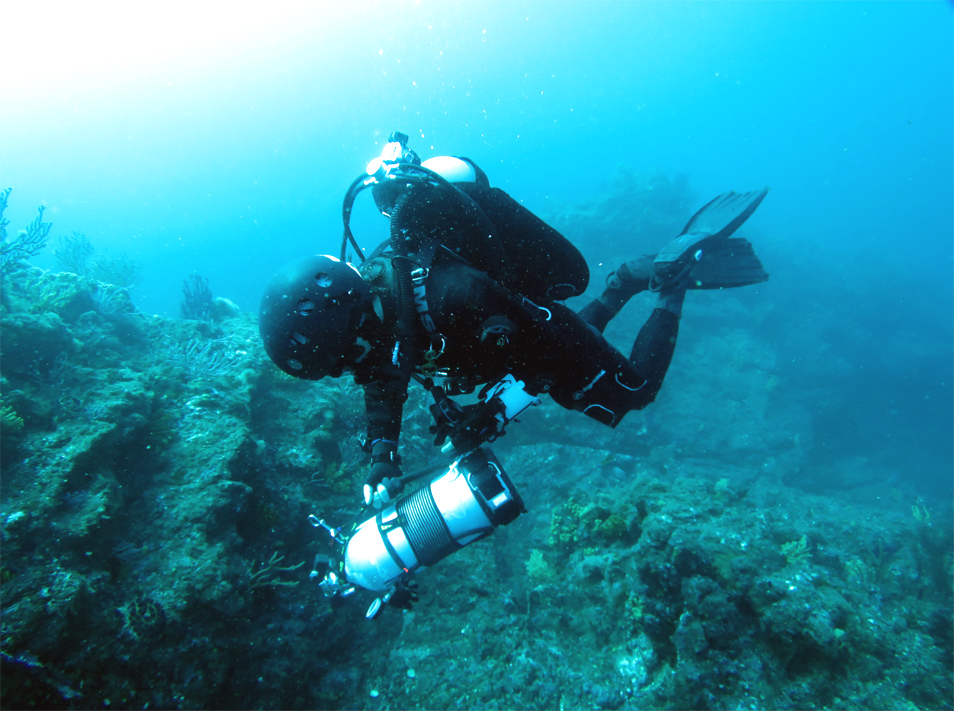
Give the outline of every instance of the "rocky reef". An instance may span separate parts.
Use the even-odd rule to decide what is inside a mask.
[[[2,298],[2,442],[0,518],[3,708],[950,708],[952,704],[952,524],[949,505],[919,500],[898,482],[866,478],[864,458],[840,466],[867,486],[864,499],[809,492],[797,485],[820,466],[810,408],[787,390],[778,353],[757,331],[771,309],[740,294],[691,294],[676,360],[657,404],[611,431],[548,402],[530,411],[493,448],[521,492],[530,512],[419,575],[421,600],[408,612],[388,608],[374,622],[363,619],[370,594],[329,602],[309,577],[313,557],[333,545],[307,522],[311,512],[342,526],[359,515],[358,492],[368,464],[358,439],[364,429],[363,394],[350,380],[305,382],[285,376],[265,359],[253,316],[218,298],[202,320],[150,317],[135,311],[124,288],[74,274],[45,272],[23,263],[4,272]],[[408,402],[402,447],[407,470],[440,461],[430,442],[426,396],[418,389]],[[641,316],[635,310],[608,332],[612,340],[630,340]],[[570,220],[568,232],[586,225],[585,211]]]

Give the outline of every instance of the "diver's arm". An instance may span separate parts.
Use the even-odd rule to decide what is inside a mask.
[[[387,502],[403,488],[400,481],[401,473],[398,447],[404,403],[407,398],[408,378],[395,377],[371,381],[364,386],[368,428],[368,443],[372,456],[371,468],[363,488],[365,503],[378,507]]]
[[[408,380],[403,378],[374,380],[364,385],[365,399],[368,427],[368,443],[372,445],[379,441],[392,441],[396,446],[400,435],[403,410],[403,405],[407,398]]]

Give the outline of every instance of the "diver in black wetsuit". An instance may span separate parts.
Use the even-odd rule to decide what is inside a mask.
[[[725,288],[761,282],[769,278],[747,240],[728,238],[754,211],[768,190],[720,196],[698,211],[680,235],[657,254],[625,263],[612,274],[603,293],[576,314],[561,302],[586,290],[590,274],[583,257],[569,241],[499,189],[491,188],[485,174],[467,158],[437,157],[421,163],[403,134],[393,134],[384,152],[350,187],[344,204],[345,234],[341,259],[321,255],[294,262],[275,274],[261,302],[260,330],[268,356],[285,372],[307,380],[350,373],[364,387],[372,465],[364,489],[365,502],[380,508],[403,489],[398,448],[404,401],[413,378],[433,393],[436,442],[462,456],[501,435],[504,427],[545,392],[560,404],[615,428],[627,412],[648,406],[659,392],[674,350],[686,289]],[[404,553],[395,549],[394,527],[378,522],[377,553],[352,555],[350,579],[369,589],[394,591],[393,581],[409,573],[409,557],[429,565],[461,544],[450,539],[441,543],[439,556],[426,550],[432,531],[446,526],[429,526],[415,545],[411,512],[403,515],[410,543]],[[356,268],[344,261],[348,240],[362,256],[347,223],[355,196],[369,185],[379,210],[390,218],[390,238]],[[603,338],[603,329],[633,295],[645,290],[657,293],[658,303],[626,357]],[[394,578],[382,583],[366,571],[379,569],[381,562],[398,562]],[[459,406],[451,396],[471,392],[483,385],[477,405]],[[424,508],[443,519],[447,513],[430,499]],[[482,459],[473,468],[490,467],[506,479],[498,465]],[[517,512],[523,506],[514,491]]]
[[[576,314],[560,302],[584,292],[590,275],[581,254],[566,239],[499,189],[491,188],[484,172],[467,159],[440,157],[422,164],[445,179],[419,183],[400,178],[376,183],[374,196],[380,210],[390,216],[392,239],[366,260],[359,273],[330,257],[313,257],[289,266],[273,281],[263,301],[261,331],[268,353],[283,371],[311,380],[350,371],[365,390],[369,422],[368,439],[375,458],[368,484],[375,490],[383,479],[400,477],[397,455],[403,404],[413,373],[445,375],[456,393],[472,391],[476,385],[498,383],[509,374],[531,397],[545,392],[563,406],[615,427],[629,410],[645,408],[658,394],[674,350],[686,288],[723,288],[765,281],[767,276],[746,240],[725,240],[754,210],[767,191],[721,196],[700,211],[677,239],[655,257],[645,257],[622,265],[609,279],[605,292]],[[601,336],[606,325],[632,296],[644,290],[656,291],[659,303],[636,338],[628,359]],[[316,273],[324,273],[329,283],[315,288],[344,293],[323,307],[314,299],[306,318],[298,306]],[[390,164],[416,166],[416,156],[400,141],[401,159]]]

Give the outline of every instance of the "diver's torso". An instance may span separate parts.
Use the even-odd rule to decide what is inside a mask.
[[[414,285],[415,369],[425,375],[439,373],[466,379],[475,385],[496,381],[509,373],[545,392],[555,383],[587,378],[600,361],[598,354],[605,350],[605,341],[563,304],[549,302],[537,304],[505,288],[482,271],[456,258],[437,256],[429,269],[427,278]],[[375,345],[360,381],[374,379],[386,371],[394,351],[397,296],[390,259],[384,256],[368,271],[377,275],[371,286],[386,300],[385,321],[376,332]]]

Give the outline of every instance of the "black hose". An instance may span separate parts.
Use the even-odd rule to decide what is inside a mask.
[[[358,176],[349,187],[345,196],[342,208],[342,214],[344,229],[340,258],[343,262],[347,261],[347,247],[349,240],[361,262],[365,262],[365,257],[350,228],[350,218],[353,208],[354,202],[358,194],[370,185],[365,182],[369,177],[365,174]]]
[[[342,207],[343,233],[340,257],[341,261],[347,261],[347,248],[349,241],[362,263],[366,259],[350,227],[350,220],[355,200],[362,191],[377,182],[365,173],[355,178],[346,192]],[[409,163],[401,165],[405,172],[418,173],[418,175],[404,175],[401,179],[408,183],[415,183],[419,185],[429,184],[455,190],[454,186],[441,175],[422,166]],[[402,254],[407,254],[405,250]]]

